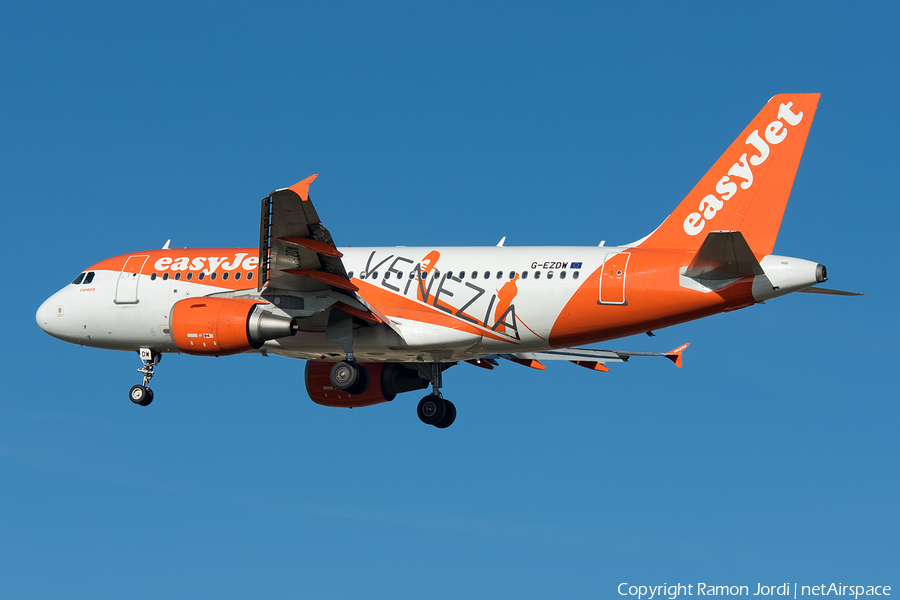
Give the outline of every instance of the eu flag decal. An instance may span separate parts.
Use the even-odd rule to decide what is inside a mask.
[[[573,262],[570,264],[570,268],[574,269],[578,269],[582,268],[582,262]]]

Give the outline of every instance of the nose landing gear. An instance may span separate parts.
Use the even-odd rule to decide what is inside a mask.
[[[134,403],[141,406],[148,406],[152,401],[153,397],[153,393],[151,389],[142,385],[134,385],[129,392],[129,398]]]
[[[141,406],[147,406],[153,401],[153,392],[148,385],[154,374],[154,367],[159,364],[161,357],[161,353],[145,348],[141,348],[139,352],[143,365],[138,371],[143,374],[143,383],[132,387],[129,392],[129,399],[134,403]]]

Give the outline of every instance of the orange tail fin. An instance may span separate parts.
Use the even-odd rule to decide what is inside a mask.
[[[764,255],[772,252],[777,235],[818,102],[820,94],[781,94],[772,98],[657,230],[639,243],[639,247],[697,250],[710,231],[740,231],[755,254]]]

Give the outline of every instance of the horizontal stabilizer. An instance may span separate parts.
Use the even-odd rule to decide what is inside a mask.
[[[818,294],[823,295],[846,296],[862,296],[867,294],[846,291],[815,287],[798,290],[799,293]]]
[[[736,279],[764,274],[763,270],[740,231],[717,231],[709,233],[683,276],[695,279],[710,280],[719,280]]]

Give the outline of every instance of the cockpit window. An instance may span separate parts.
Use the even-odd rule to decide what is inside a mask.
[[[90,284],[92,281],[94,277],[95,273],[93,272],[88,272],[83,282],[85,284]]]
[[[72,284],[77,285],[81,284],[85,276],[85,273],[80,273],[72,282]]]

